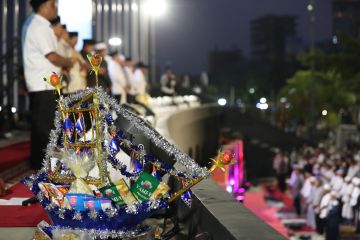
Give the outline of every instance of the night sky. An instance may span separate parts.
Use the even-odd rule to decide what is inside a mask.
[[[259,17],[269,14],[286,14],[298,16],[298,24],[297,31],[298,35],[304,42],[308,42],[308,22],[308,14],[306,8],[309,0],[199,0],[167,0],[169,5],[166,14],[157,20],[157,55],[158,63],[161,69],[167,65],[171,65],[175,73],[188,73],[195,74],[207,69],[207,56],[209,49],[214,49],[215,45],[219,49],[230,49],[236,47],[241,48],[246,56],[250,51],[250,21]],[[315,0],[316,22],[316,40],[319,41],[331,38],[332,32],[332,13],[331,0]]]

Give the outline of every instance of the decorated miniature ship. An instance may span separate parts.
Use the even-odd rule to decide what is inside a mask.
[[[64,98],[60,93],[61,78],[53,74],[45,80],[55,87],[59,95],[58,106],[54,120],[55,129],[50,132],[50,141],[47,147],[42,169],[35,174],[25,178],[23,182],[30,188],[49,215],[52,221],[52,225],[42,227],[42,231],[51,239],[56,231],[73,231],[86,233],[92,238],[103,239],[110,238],[130,238],[148,230],[148,226],[140,225],[144,220],[157,210],[168,207],[170,202],[180,198],[188,205],[191,201],[191,187],[205,178],[216,168],[230,163],[231,156],[219,155],[211,169],[199,167],[191,158],[164,139],[161,135],[145,123],[142,119],[125,109],[99,87],[89,89]],[[183,171],[178,171],[172,166],[166,164],[151,153],[147,153],[142,145],[135,145],[126,137],[126,133],[115,125],[113,118],[113,113],[126,119],[136,128],[144,133],[147,138],[164,151],[182,166]],[[158,174],[159,170],[166,175],[174,176],[183,182],[183,187],[180,191],[170,194],[171,190]],[[99,68],[102,60],[100,56],[87,56],[97,80]],[[120,152],[126,153],[131,159],[132,169],[122,161]],[[123,175],[121,179],[111,179],[109,167]],[[144,164],[151,164],[153,171],[149,172],[144,171]],[[91,176],[90,171],[95,172]]]

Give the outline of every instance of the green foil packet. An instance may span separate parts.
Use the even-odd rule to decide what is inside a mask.
[[[106,186],[99,189],[100,191],[103,195],[103,197],[109,198],[118,205],[121,206],[126,205],[125,201],[123,199],[117,189],[115,185],[113,184]]]
[[[131,191],[137,200],[140,202],[147,200],[149,200],[153,193],[157,188],[160,183],[156,178],[151,175],[147,173],[143,172],[139,177],[133,186],[132,185]]]

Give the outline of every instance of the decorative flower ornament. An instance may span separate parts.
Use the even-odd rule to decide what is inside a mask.
[[[217,157],[215,159],[211,159],[214,163],[211,169],[210,168],[210,172],[214,171],[216,168],[220,168],[223,171],[225,171],[225,166],[233,164],[236,162],[232,153],[228,151],[223,151],[219,150],[218,153]]]
[[[60,97],[61,94],[60,91],[61,90],[61,86],[62,76],[58,77],[60,76],[54,72],[50,75],[50,76],[46,78],[44,76],[43,80],[47,82],[54,87],[57,91]]]
[[[87,58],[90,63],[92,67],[92,71],[94,71],[96,75],[97,75],[100,69],[100,66],[102,62],[102,56],[100,54],[96,53],[94,55],[88,54],[87,53]]]

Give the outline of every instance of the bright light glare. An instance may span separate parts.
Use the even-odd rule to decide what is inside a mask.
[[[122,40],[121,39],[117,37],[114,37],[109,39],[109,44],[112,46],[120,46],[122,44]]]
[[[227,102],[227,100],[223,98],[219,98],[221,99],[218,99],[218,104],[221,106],[225,106]]]
[[[122,5],[119,3],[117,6],[117,10],[118,12],[122,12]]]
[[[0,113],[2,110],[2,106],[0,106]]]
[[[281,103],[284,103],[288,100],[284,97],[281,97],[280,100]]]
[[[158,17],[163,16],[165,13],[167,9],[167,4],[165,0],[146,0],[148,1],[144,4],[144,8],[147,13],[153,16]]]
[[[93,0],[83,0],[79,1],[69,0],[58,0],[58,15],[61,16],[61,20],[62,24],[66,24],[68,31],[76,31],[79,33],[78,40],[76,47],[77,51],[81,49],[83,44],[83,39],[87,39],[92,37],[92,22],[93,4]],[[103,5],[99,4],[97,5],[99,12],[102,6]],[[93,6],[96,7],[96,5]]]
[[[254,88],[250,88],[249,91],[250,94],[254,94],[255,93],[255,89]]]
[[[16,113],[17,110],[16,107],[11,107],[11,111],[12,113]]]
[[[137,12],[138,10],[138,5],[136,3],[132,3],[131,6],[132,11]]]
[[[257,102],[256,107],[261,110],[265,110],[269,108],[267,107],[269,107],[267,103],[258,103]]]
[[[241,195],[240,195],[235,198],[239,201],[243,201],[245,197]]]
[[[326,111],[328,110],[323,110],[322,113],[323,116],[326,116],[328,112]]]
[[[308,4],[307,7],[308,12],[309,11],[313,11],[313,5],[312,4]]]
[[[230,193],[232,192],[232,185],[231,187],[230,185],[226,187],[226,191]]]
[[[104,11],[108,12],[109,10],[109,5],[108,4],[104,4]]]
[[[234,185],[235,184],[235,180],[233,179],[230,180],[230,185]]]
[[[267,102],[267,99],[264,97],[263,96],[260,100],[260,103],[263,104]]]
[[[334,35],[332,39],[332,41],[334,45],[338,44],[338,39],[336,35]]]

